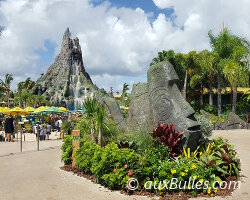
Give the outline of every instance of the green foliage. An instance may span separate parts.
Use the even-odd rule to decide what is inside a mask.
[[[150,147],[143,152],[137,153],[133,150],[126,148],[119,149],[115,143],[111,143],[102,148],[98,145],[83,138],[80,139],[81,146],[76,153],[76,162],[79,170],[89,174],[93,174],[97,182],[112,189],[122,189],[127,190],[126,184],[129,178],[132,177],[136,178],[140,184],[138,188],[140,190],[146,181],[156,181],[156,187],[160,187],[159,181],[170,180],[175,177],[180,181],[184,181],[188,182],[190,178],[195,179],[195,183],[199,181],[201,182],[208,181],[208,186],[211,188],[203,190],[183,188],[183,191],[196,195],[201,192],[208,193],[216,191],[211,191],[212,184],[216,181],[221,182],[231,175],[235,175],[238,177],[240,169],[239,161],[234,150],[232,145],[220,138],[215,140],[204,147],[199,148],[193,153],[188,149],[183,148],[184,153],[180,156],[173,159],[167,147],[161,145]],[[71,143],[71,139],[67,137],[64,142],[68,144]],[[62,148],[64,153],[67,145],[64,144]],[[160,188],[160,193],[162,192]]]
[[[62,130],[63,130],[65,134],[71,135],[73,129],[74,129],[76,121],[75,120],[67,121],[67,120],[63,122],[62,126]]]
[[[200,115],[196,116],[196,118],[200,125],[201,131],[203,138],[208,138],[212,135],[213,125],[213,124],[206,119],[203,115]]]
[[[76,165],[77,165],[79,170],[84,172],[87,173],[91,173],[92,161],[91,162],[94,152],[99,150],[100,148],[101,147],[91,141],[87,141],[83,143],[80,148],[77,149],[75,155],[76,161]]]
[[[77,121],[76,125],[76,129],[79,130],[80,130],[81,135],[86,135],[90,134],[90,127],[91,129],[90,125],[89,120],[85,118],[81,118],[81,119]]]
[[[123,134],[120,133],[117,138],[116,142],[118,143],[123,142],[135,143],[136,147],[136,151],[140,153],[140,152],[144,152],[147,149],[153,147],[156,141],[154,138],[150,136],[147,132],[131,131],[131,132]]]
[[[70,165],[72,162],[72,151],[73,153],[72,138],[73,140],[72,136],[66,136],[63,141],[63,144],[61,148],[63,153],[62,152],[62,156],[61,158],[64,163],[64,165]]]

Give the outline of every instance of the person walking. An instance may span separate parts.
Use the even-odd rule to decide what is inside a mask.
[[[57,131],[60,132],[61,130],[62,124],[62,120],[59,118],[57,122]]]
[[[7,134],[8,142],[14,142],[14,121],[12,116],[11,115],[7,115],[7,117],[5,123],[5,134]],[[11,137],[11,141],[10,139]]]
[[[47,124],[47,134],[46,134],[47,136],[47,140],[49,140],[49,136],[51,133],[51,125],[49,124]]]

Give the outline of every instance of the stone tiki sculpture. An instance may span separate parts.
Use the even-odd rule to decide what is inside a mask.
[[[154,126],[156,126],[158,122],[170,124],[175,123],[177,131],[184,131],[184,135],[182,141],[182,145],[188,147],[193,151],[198,145],[199,140],[201,136],[200,127],[196,120],[194,116],[194,111],[190,105],[185,101],[175,83],[178,81],[178,77],[172,65],[166,61],[162,62],[154,65],[149,68],[147,76],[147,83],[141,83],[134,85],[132,90],[131,97],[129,116],[128,121],[129,125],[132,129],[136,129],[140,131],[152,132]]]

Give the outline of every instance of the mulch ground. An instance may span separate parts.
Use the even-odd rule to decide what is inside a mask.
[[[189,198],[196,197],[189,194],[188,194],[184,192],[175,192],[169,193],[169,192],[162,195],[153,193],[145,190],[140,190],[142,191],[134,191],[131,194],[135,195],[139,195],[144,196],[153,197],[157,194],[160,198],[160,200],[188,200]],[[91,182],[96,183],[94,176],[78,171],[78,169],[76,168],[74,168],[70,165],[66,165],[60,168],[61,169],[65,171],[72,172],[75,174],[80,177],[83,177],[87,179],[93,181]],[[221,196],[225,197],[226,196],[230,196],[234,190],[233,186],[229,189],[219,189],[218,187],[218,190],[216,194],[207,194],[201,193],[196,196],[197,197],[208,197],[206,198],[217,196]],[[237,181],[236,177],[234,176],[232,177],[228,177],[226,180],[228,184],[226,185],[228,185],[230,181]],[[120,192],[123,194],[130,195],[130,193],[127,193],[127,191],[121,190]]]

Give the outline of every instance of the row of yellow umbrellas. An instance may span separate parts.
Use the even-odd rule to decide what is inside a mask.
[[[62,113],[63,112],[70,112],[64,107],[59,107],[61,108],[56,107],[52,107],[42,106],[36,109],[31,107],[26,107],[28,108],[23,109],[19,107],[16,107],[12,109],[10,109],[6,107],[0,107],[0,113],[10,114],[17,115],[26,115],[32,113],[50,112]]]

